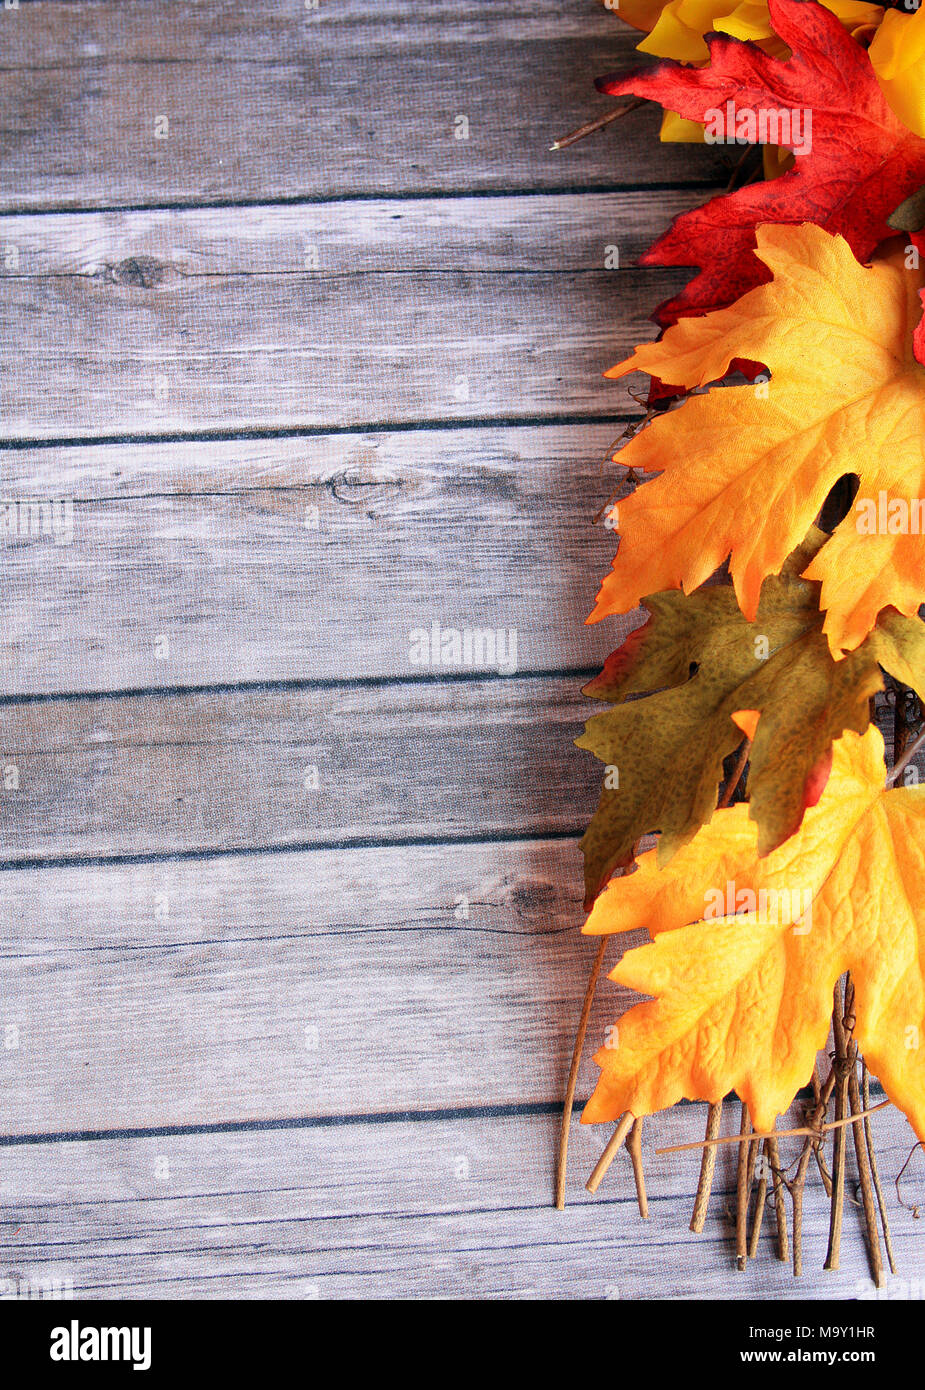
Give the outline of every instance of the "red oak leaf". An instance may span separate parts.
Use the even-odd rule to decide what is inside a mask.
[[[771,57],[754,44],[715,34],[709,36],[710,65],[696,68],[669,61],[625,77],[599,79],[598,88],[613,95],[633,94],[654,100],[685,117],[708,124],[716,138],[732,138],[753,117],[759,137],[799,152],[793,170],[770,182],[750,185],[681,215],[641,259],[643,265],[697,266],[701,271],[680,293],[656,310],[655,321],[666,327],[680,318],[729,306],[746,292],[770,279],[770,273],[754,254],[756,225],[763,223],[814,223],[845,238],[859,261],[866,261],[879,243],[892,234],[886,218],[925,181],[925,142],[900,121],[886,102],[864,47],[848,34],[837,17],[814,0],[768,0],[773,27],[793,52],[786,61]],[[925,354],[925,332],[915,346]]]

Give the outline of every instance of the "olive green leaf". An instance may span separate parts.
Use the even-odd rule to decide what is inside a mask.
[[[755,621],[745,621],[730,586],[716,584],[686,595],[679,591],[661,592],[642,601],[651,616],[608,661],[583,692],[614,707],[589,719],[577,744],[605,763],[604,785],[597,810],[582,841],[588,902],[592,901],[615,868],[631,863],[637,841],[647,832],[660,831],[659,863],[664,865],[714,812],[724,761],[741,744],[742,734],[732,715],[753,710],[761,714],[750,755],[750,815],[759,825],[759,855],[769,854],[798,829],[807,806],[815,804],[828,779],[832,742],[848,729],[863,733],[869,722],[869,699],[884,686],[880,665],[918,691],[925,691],[925,624],[887,609],[878,627],[858,650],[834,662],[823,634],[818,585],[797,577],[827,537],[815,529],[779,574],[765,580]]]
[[[917,232],[925,228],[925,187],[922,187],[901,203],[887,219],[888,225],[898,231]]]

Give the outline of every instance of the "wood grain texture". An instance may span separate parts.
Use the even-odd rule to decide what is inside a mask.
[[[295,205],[266,205],[256,209],[222,208],[6,215],[1,222],[0,279],[80,276],[138,289],[154,289],[177,279],[228,275],[268,277],[313,271],[325,276],[395,272],[435,275],[444,272],[556,272],[603,270],[608,248],[616,246],[624,272],[673,218],[703,202],[701,190],[663,189],[656,197],[643,190],[551,194],[343,200]]]
[[[561,1096],[592,948],[581,936],[580,866],[576,843],[520,842],[225,857],[213,861],[75,867],[6,873],[1,908],[2,1025],[15,1025],[17,1047],[1,1047],[3,1135],[413,1111],[430,1112],[463,1106],[553,1103]],[[604,985],[593,1023],[597,1040],[624,1005],[627,992]],[[589,1093],[595,1069],[589,1059],[581,1080]]]
[[[499,7],[493,0],[371,6],[352,0],[322,0],[312,13],[294,0],[159,0],[91,0],[77,4],[35,0],[1,16],[3,53],[0,84],[5,130],[0,152],[0,208],[27,209],[335,197],[355,195],[689,183],[725,183],[726,164],[715,150],[657,146],[658,109],[632,113],[619,130],[564,152],[550,153],[551,141],[613,103],[594,92],[593,77],[648,61],[634,52],[634,33],[590,0],[524,0]],[[158,116],[169,118],[167,139],[154,136]],[[455,138],[459,115],[468,117],[468,139]]]
[[[653,1146],[701,1136],[702,1108],[684,1105],[646,1125],[651,1223],[639,1223],[625,1154],[595,1202],[581,1188],[606,1135],[577,1128],[566,1213],[550,1208],[560,1098],[592,949],[581,936],[579,832],[597,796],[598,764],[571,746],[587,708],[577,688],[630,624],[581,627],[614,540],[592,521],[617,479],[598,463],[638,402],[599,374],[654,331],[648,315],[686,276],[635,268],[640,251],[674,216],[725,184],[730,161],[716,149],[658,145],[653,107],[562,153],[550,141],[610,105],[592,89],[595,74],[635,64],[634,35],[595,0],[322,1],[310,11],[298,0],[34,0],[0,16],[0,502],[67,504],[74,531],[66,545],[34,528],[0,536],[4,591],[0,654],[0,1300],[58,1276],[85,1298],[858,1297],[869,1292],[855,1207],[847,1205],[842,1275],[821,1274],[827,1212],[817,1185],[806,1205],[807,1275],[798,1285],[769,1254],[743,1278],[732,1274],[728,1224],[735,1155],[724,1151],[705,1238],[687,1233],[698,1156],[651,1157]],[[410,630],[432,625],[517,630],[517,674],[411,664]],[[892,1201],[890,1182],[912,1145],[905,1121],[889,1110],[876,1119],[903,1275],[922,1270],[918,1225]],[[630,996],[602,980],[577,1093],[594,1085],[593,1049]]]
[[[0,1148],[0,1178],[7,1203],[0,1232],[0,1291],[28,1287],[27,1280],[70,1280],[77,1298],[312,1299],[450,1298],[615,1300],[728,1298],[853,1300],[872,1297],[856,1208],[848,1205],[840,1272],[822,1272],[828,1207],[817,1174],[808,1183],[804,1229],[805,1275],[798,1281],[773,1256],[771,1212],[766,1217],[759,1258],[741,1275],[733,1270],[729,1240],[735,1183],[728,1149],[721,1158],[705,1232],[695,1237],[687,1229],[698,1167],[695,1155],[653,1156],[653,1149],[703,1131],[703,1107],[689,1105],[647,1123],[643,1138],[652,1217],[644,1224],[638,1216],[628,1158],[621,1154],[595,1199],[583,1191],[582,1182],[602,1147],[601,1131],[575,1128],[568,1206],[560,1213],[550,1206],[550,1176],[556,1124],[554,1116],[494,1115],[276,1131],[118,1138],[106,1141]],[[915,1298],[921,1264],[919,1232],[910,1212],[892,1214],[900,1275],[890,1280],[890,1297]],[[889,1185],[910,1147],[910,1134],[881,1122],[878,1126],[883,1173]],[[729,1102],[724,1127],[730,1131],[736,1106]]]
[[[600,786],[600,764],[573,746],[588,712],[576,678],[487,678],[274,690],[264,689],[0,705],[0,739],[4,782],[19,785],[0,792],[0,833],[5,863],[41,858],[192,853],[241,848],[560,833],[575,833],[590,815]]]
[[[404,232],[402,206],[336,204],[316,219],[316,208],[115,215],[8,219],[5,274],[0,279],[0,427],[6,440],[244,430],[315,429],[453,420],[550,418],[638,411],[624,383],[603,380],[602,373],[656,331],[649,319],[653,306],[689,279],[687,272],[633,267],[633,251],[664,218],[653,211],[635,232],[641,204],[610,197],[611,216],[577,198],[454,200],[435,211],[435,203],[414,205]],[[628,241],[620,270],[605,269],[606,247]],[[409,231],[417,260],[405,268]],[[567,269],[550,269],[555,254],[563,254]]]
[[[0,640],[0,691],[9,695],[269,681],[401,677],[417,674],[409,662],[409,633],[418,626],[513,628],[518,634],[518,670],[539,672],[600,665],[626,624],[583,625],[615,549],[614,534],[591,520],[614,488],[619,471],[601,462],[620,425],[530,427],[352,433],[313,437],[0,450],[1,495],[23,502],[71,499],[72,511],[36,513],[50,533],[0,536],[5,591]]]

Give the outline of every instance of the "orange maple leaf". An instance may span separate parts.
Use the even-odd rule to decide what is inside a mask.
[[[738,602],[749,622],[755,618],[763,579],[780,568],[812,524],[833,484],[846,473],[860,476],[859,501],[803,576],[821,581],[826,634],[835,657],[860,645],[884,607],[891,605],[907,615],[916,614],[925,588],[925,545],[915,504],[925,496],[925,368],[914,358],[913,341],[925,272],[907,268],[901,244],[868,267],[858,264],[844,239],[808,223],[802,226],[766,225],[757,230],[757,253],[775,277],[725,309],[682,321],[606,374],[616,378],[638,369],[691,388],[718,382],[736,358],[765,363],[771,375],[754,385],[714,388],[653,421],[620,451],[619,464],[660,475],[619,505],[620,548],[589,621],[630,609],[646,594],[679,586],[689,593],[705,581],[728,556]]]
[[[883,741],[873,727],[862,737],[849,732],[836,745],[827,789],[795,835],[765,859],[758,859],[756,828],[745,803],[720,812],[660,871],[653,851],[641,856],[637,873],[613,881],[600,896],[583,930],[590,934],[624,933],[646,926],[654,942],[628,952],[609,978],[653,998],[632,1007],[619,1022],[614,1042],[597,1053],[601,1076],[582,1117],[586,1124],[615,1119],[628,1110],[638,1117],[666,1108],[683,1097],[717,1103],[732,1089],[747,1103],[757,1129],[768,1130],[812,1074],[816,1054],[827,1042],[835,981],[849,970],[856,988],[856,1038],[867,1063],[925,1140],[925,909],[920,890],[925,864],[925,786],[884,789]],[[756,715],[739,716],[743,729],[754,730]]]

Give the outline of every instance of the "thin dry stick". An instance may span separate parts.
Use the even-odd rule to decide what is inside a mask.
[[[587,1190],[592,1194],[596,1192],[602,1180],[627,1136],[636,1118],[631,1112],[627,1112],[620,1121],[592,1173],[586,1185]]]
[[[840,1265],[840,1248],[844,1207],[846,1152],[846,1133],[843,1125],[836,1131],[833,1164],[833,1190],[831,1202],[828,1247],[823,1269],[836,1271]],[[834,988],[833,1029],[835,1047],[834,1070],[836,1074],[835,1097],[835,1121],[843,1120],[846,1116],[849,1074],[848,1051],[848,1037],[845,1024],[845,1007],[842,1002],[840,980]]]
[[[802,1274],[802,1233],[803,1201],[806,1175],[811,1155],[811,1141],[807,1141],[799,1160],[799,1165],[792,1185],[793,1217],[793,1276],[799,1278]]]
[[[711,1141],[717,1139],[722,1119],[722,1102],[709,1105],[706,1128],[705,1147],[703,1151],[700,1176],[690,1228],[694,1233],[701,1233],[704,1226],[711,1191],[717,1152],[716,1146]]]
[[[779,1260],[786,1262],[789,1258],[789,1248],[786,1209],[784,1194],[784,1183],[780,1169],[779,1145],[776,1136],[765,1140],[768,1158],[772,1172],[778,1238],[777,1251]]]
[[[722,1102],[709,1106],[704,1152],[701,1165],[701,1171],[690,1228],[695,1233],[702,1232],[706,1216],[715,1168],[716,1148],[711,1142],[718,1134],[722,1116]],[[736,764],[723,794],[719,801],[717,809],[725,809],[730,805],[746,769],[751,747],[751,739],[746,737],[742,744]]]
[[[611,110],[599,117],[587,122],[567,135],[556,139],[550,147],[551,151],[561,150],[594,133],[631,111],[644,104],[645,98],[634,98]]]
[[[864,1122],[865,1137],[870,1163],[872,1177],[877,1197],[886,1252],[892,1274],[897,1272],[885,1199],[883,1189],[880,1181],[873,1141],[872,1128],[869,1117],[865,1115]],[[865,1061],[862,1066],[862,1092],[863,1110],[869,1110],[870,1098],[869,1075]]]
[[[878,1222],[868,1153],[863,1134],[862,1121],[858,1120],[852,1127],[857,1165],[861,1189],[871,1270],[872,1277],[876,1287],[883,1287],[885,1280],[880,1244]],[[862,1108],[855,1058],[849,1077],[849,1099],[852,1116],[857,1116]]]
[[[925,1152],[925,1142],[919,1140],[913,1146],[894,1181],[897,1200],[904,1209],[911,1212],[914,1218],[918,1220],[920,1213],[920,1204],[909,1205],[904,1200],[901,1194],[900,1184],[903,1177],[916,1152],[921,1149]]]
[[[770,1161],[768,1145],[769,1141],[765,1139],[763,1158],[757,1190],[748,1250],[749,1258],[753,1259],[757,1257],[759,1240],[763,1222],[767,1194],[768,1180],[768,1172]]]
[[[747,1238],[747,1215],[751,1184],[750,1177],[753,1171],[750,1159],[753,1144],[746,1139],[740,1143],[737,1171],[736,1232],[736,1266],[739,1271],[744,1271],[748,1259]],[[745,1135],[750,1135],[753,1129],[749,1115],[747,1106],[743,1101],[741,1109],[741,1129]]]
[[[832,1179],[826,1164],[821,1140],[813,1145],[813,1150],[827,1196],[831,1199],[832,1191]],[[816,1062],[813,1069],[812,1082],[815,1104],[815,1109],[818,1113],[821,1102],[821,1084],[818,1072],[818,1062]]]
[[[737,762],[725,791],[718,804],[717,809],[725,809],[730,805],[748,761],[751,745],[751,739],[745,738]]]
[[[744,1270],[747,1262],[747,1211],[754,1170],[754,1156],[756,1145],[743,1143],[740,1146],[737,1183],[736,1239],[736,1262],[738,1270]],[[716,809],[725,809],[730,805],[745,772],[751,748],[751,739],[746,737],[743,742],[734,769]],[[751,1132],[752,1128],[746,1105],[742,1105],[742,1129]],[[712,1168],[709,1175],[712,1182]]]
[[[734,189],[740,174],[749,157],[754,153],[755,146],[750,145],[746,145],[741,157],[737,160],[731,173],[729,181],[724,191],[727,194],[731,193]]]
[[[925,729],[918,736],[905,750],[888,775],[886,781],[887,786],[893,785],[903,771],[925,744]]]
[[[603,936],[600,941],[592,967],[578,1025],[564,1101],[556,1174],[555,1193],[555,1207],[560,1210],[564,1209],[570,1127],[575,1092],[588,1023],[609,937]]]
[[[627,1148],[631,1158],[640,1214],[644,1220],[648,1218],[648,1207],[641,1147],[643,1120],[637,1117],[632,1126],[627,1144]]]
[[[798,1278],[802,1273],[802,1225],[806,1175],[811,1155],[818,1146],[820,1135],[832,1126],[825,1124],[824,1119],[831,1094],[835,1084],[836,1075],[833,1067],[815,1100],[814,1106],[806,1115],[812,1122],[806,1129],[809,1137],[800,1156],[798,1168],[791,1189],[794,1218],[793,1247],[793,1275]]]
[[[854,1123],[856,1119],[872,1114],[891,1105],[891,1101],[887,1099],[871,1107],[857,1116],[847,1116],[841,1119],[814,1126],[807,1125],[784,1130],[739,1134],[655,1149],[655,1155],[661,1155],[702,1149],[708,1144],[716,1146],[739,1143],[745,1140],[802,1136],[814,1138],[823,1133],[841,1128]]]
[[[905,699],[906,687],[898,684],[895,693],[893,725],[893,758],[895,764],[904,754],[910,731],[906,718]]]

